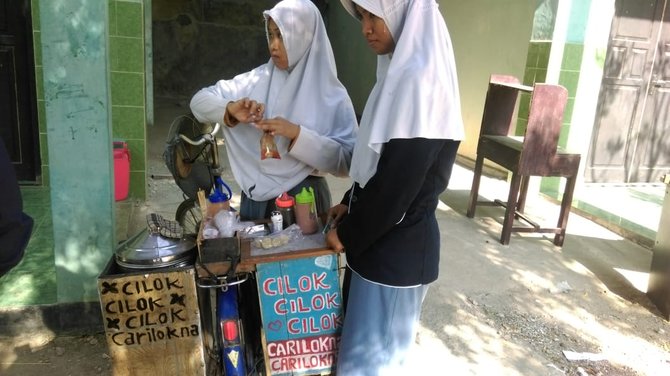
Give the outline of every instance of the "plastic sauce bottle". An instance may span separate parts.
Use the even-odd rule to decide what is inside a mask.
[[[286,228],[295,223],[294,207],[295,203],[295,199],[291,196],[284,192],[275,200],[275,204],[277,208],[277,210],[281,213],[282,217],[283,228]]]
[[[318,230],[318,226],[316,209],[314,191],[310,186],[308,191],[306,187],[303,187],[300,193],[297,194],[295,198],[296,202],[295,211],[296,220],[301,229],[303,234],[313,234]]]

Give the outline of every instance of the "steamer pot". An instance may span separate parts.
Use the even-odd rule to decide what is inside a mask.
[[[152,233],[146,228],[134,236],[122,243],[115,251],[115,258],[118,265],[123,269],[138,270],[146,270],[169,267],[186,266],[192,263],[196,254],[196,242],[194,237],[185,237],[178,239],[165,237],[157,233]]]

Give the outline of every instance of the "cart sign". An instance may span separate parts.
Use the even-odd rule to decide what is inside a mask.
[[[341,298],[338,271],[338,261],[335,254],[315,257],[261,264],[257,264],[257,271],[264,332],[266,339],[265,353],[269,361],[267,368],[271,375],[298,375],[328,373],[335,365],[342,323]]]
[[[142,273],[112,274],[109,266],[98,279],[99,296],[107,341],[113,363],[113,376],[139,375],[204,375],[204,353],[196,288],[193,268],[173,268]]]

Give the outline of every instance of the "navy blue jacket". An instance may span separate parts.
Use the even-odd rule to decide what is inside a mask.
[[[384,145],[375,174],[362,189],[357,183],[345,195],[341,203],[349,206],[349,213],[337,227],[337,234],[344,247],[348,265],[365,279],[375,282],[393,286],[414,286],[433,282],[438,276],[440,245],[440,235],[435,213],[439,196],[447,187],[460,141],[437,139],[414,138],[410,139],[392,139]]]

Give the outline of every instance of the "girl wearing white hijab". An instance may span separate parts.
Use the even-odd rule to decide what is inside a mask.
[[[361,21],[362,32],[370,47],[377,55],[377,81],[370,94],[363,113],[358,137],[354,150],[350,174],[355,183],[340,203],[328,213],[336,227],[327,233],[327,244],[336,249],[344,249],[351,276],[337,367],[337,375],[400,375],[408,351],[414,340],[422,304],[428,285],[438,278],[440,238],[435,212],[440,194],[446,189],[459,144],[464,135],[456,71],[451,40],[435,0],[340,0],[346,10]]]
[[[243,192],[240,214],[243,219],[257,219],[268,218],[275,198],[285,191],[294,196],[304,186],[313,186],[317,199],[317,211],[323,214],[330,206],[330,193],[324,175],[347,176],[357,129],[354,109],[346,90],[338,79],[332,50],[323,21],[316,6],[310,0],[283,0],[264,14],[271,60],[255,69],[198,91],[191,100],[191,110],[200,122],[225,123],[223,130],[232,171]],[[264,131],[273,134],[281,159],[261,159],[260,140]]]

